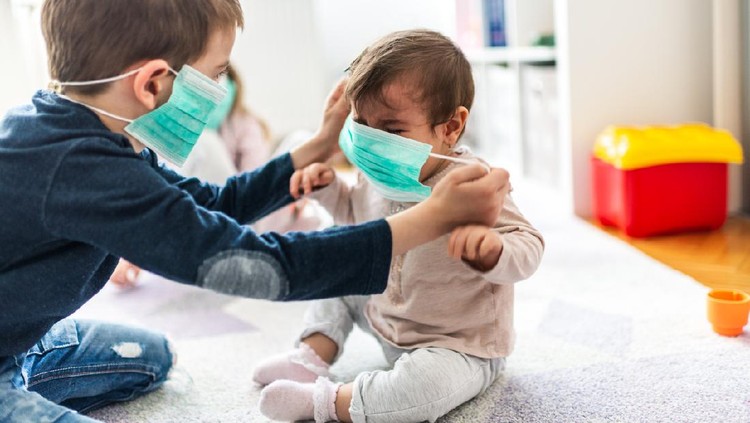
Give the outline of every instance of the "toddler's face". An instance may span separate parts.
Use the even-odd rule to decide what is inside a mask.
[[[418,93],[402,82],[396,81],[384,87],[383,92],[383,101],[372,101],[366,102],[358,110],[352,104],[353,119],[358,123],[420,142],[432,145],[432,152],[446,155],[450,153],[452,144],[449,145],[446,124],[439,124],[433,130],[423,105],[417,101]],[[420,182],[425,180],[449,164],[444,160],[430,157],[422,168],[420,174]]]

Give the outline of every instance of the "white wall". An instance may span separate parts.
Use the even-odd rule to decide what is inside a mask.
[[[242,3],[246,19],[245,30],[239,34],[233,52],[232,61],[240,72],[246,87],[245,100],[257,113],[268,120],[274,133],[279,135],[297,128],[314,129],[322,115],[322,107],[328,87],[323,85],[322,52],[313,19],[313,0],[244,0]]]
[[[455,36],[455,0],[315,0],[315,21],[324,54],[325,75],[332,81],[340,77],[353,59],[369,44],[386,34],[393,31],[417,28],[425,28],[437,30],[450,37]]]
[[[369,43],[393,30],[424,27],[440,30],[450,36],[454,28],[454,0],[293,0],[242,0],[246,21],[246,29],[238,35],[233,55],[233,62],[241,73],[246,86],[246,102],[259,114],[268,120],[274,133],[278,136],[297,129],[315,130],[319,124],[326,95],[354,57]],[[46,67],[38,16],[26,16],[26,8],[18,4],[35,4],[37,0],[0,0],[0,57],[14,58],[11,66],[4,66],[0,75],[0,112],[20,103],[27,102],[35,90],[47,84]]]
[[[11,0],[0,0],[0,55],[3,65],[0,71],[0,116],[12,107],[29,102],[31,97],[36,90],[42,88],[46,85],[46,66],[41,39],[41,32],[38,16],[31,13],[31,8],[23,5],[31,5],[31,1],[11,3]]]
[[[440,30],[450,36],[454,28],[454,4],[452,0],[243,0],[247,27],[239,37],[234,50],[233,59],[248,86],[246,100],[258,113],[266,118],[277,135],[297,129],[315,130],[320,122],[325,97],[350,63],[363,48],[379,37],[395,30],[423,27]]]
[[[730,131],[738,141],[742,139],[742,76],[741,25],[740,4],[739,0],[713,0],[713,86],[714,125]],[[742,166],[731,165],[729,171],[729,198],[728,211],[732,213],[740,211],[742,203]],[[750,166],[747,162],[744,166]]]
[[[703,0],[555,0],[560,78],[561,111],[566,112],[561,117],[561,141],[566,156],[563,160],[568,191],[573,193],[573,209],[579,216],[591,216],[589,155],[596,135],[609,124],[637,125],[660,124],[674,124],[690,121],[712,122],[712,2]]]

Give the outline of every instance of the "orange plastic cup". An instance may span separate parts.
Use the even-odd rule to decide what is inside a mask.
[[[750,313],[750,295],[742,291],[736,290],[715,290],[708,292],[707,307],[707,313],[709,322],[711,323],[715,332],[724,336],[736,337],[743,332],[743,328],[748,322],[748,316]]]

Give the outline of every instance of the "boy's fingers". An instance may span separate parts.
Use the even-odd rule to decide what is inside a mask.
[[[456,258],[457,240],[458,235],[461,231],[460,227],[459,229],[455,229],[452,233],[449,239],[448,248],[448,253],[450,257]]]
[[[299,173],[295,173],[292,177],[290,183],[290,193],[292,197],[296,199],[299,198],[299,188],[300,190],[299,181],[299,177],[300,177]]]
[[[446,177],[450,179],[453,183],[458,184],[465,183],[479,179],[488,174],[485,169],[485,168],[478,164],[474,164],[460,167],[451,171]]]
[[[330,107],[338,101],[342,96],[345,90],[348,80],[347,78],[343,78],[338,81],[336,85],[329,95],[327,101],[327,106]]]
[[[309,175],[306,174],[303,181],[305,195],[309,194],[311,191],[311,181]]]
[[[477,185],[486,184],[488,189],[495,193],[501,191],[507,192],[509,184],[509,174],[506,169],[497,168],[493,168],[489,174],[485,174],[486,176],[485,178],[481,178],[476,181]]]
[[[454,257],[458,259],[462,258],[466,249],[466,240],[468,233],[466,230],[461,230],[457,232]]]
[[[479,251],[480,257],[485,257],[489,255],[494,252],[496,247],[494,242],[490,242],[490,237],[498,235],[493,233],[489,234],[489,236],[485,236],[480,246],[480,250]]]
[[[476,260],[477,256],[482,235],[479,231],[472,231],[468,236],[466,241],[467,245],[465,249],[466,251],[466,255],[469,260]]]

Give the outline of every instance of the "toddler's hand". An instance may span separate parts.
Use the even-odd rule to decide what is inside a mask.
[[[492,269],[497,265],[503,249],[503,242],[500,234],[485,226],[475,225],[458,227],[454,229],[449,240],[448,247],[449,255],[458,259],[462,259],[478,270],[483,271],[488,271]]]
[[[335,176],[333,169],[326,165],[321,163],[314,163],[302,169],[295,171],[290,180],[290,193],[293,198],[298,199],[303,195],[307,195],[315,189],[327,186],[332,182]]]

